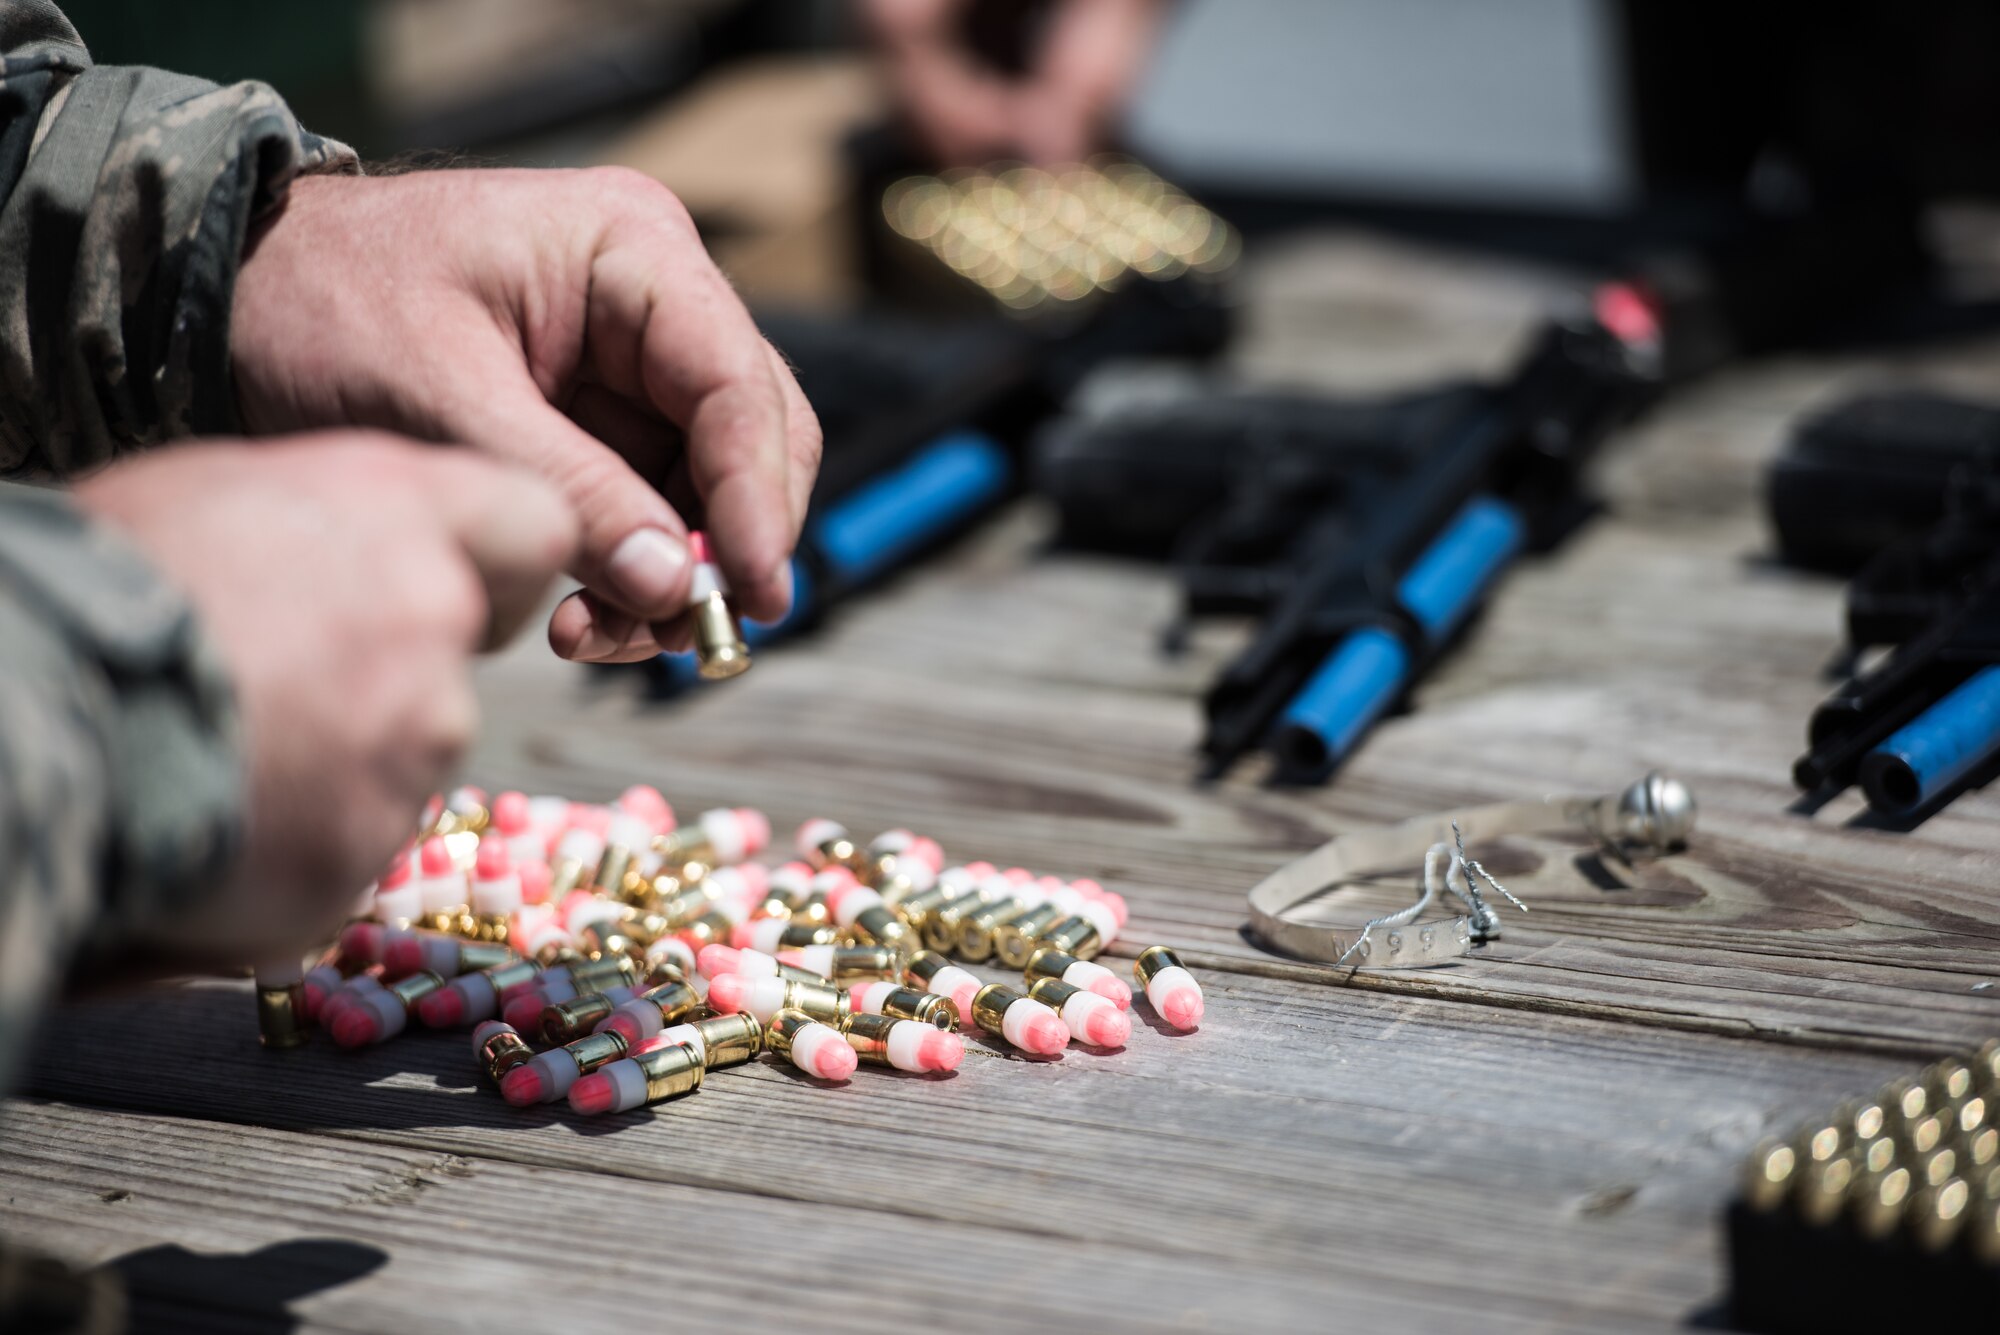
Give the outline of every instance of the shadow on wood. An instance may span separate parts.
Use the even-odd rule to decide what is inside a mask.
[[[374,1272],[389,1260],[382,1249],[343,1239],[298,1239],[244,1254],[209,1256],[172,1244],[127,1253],[106,1265],[121,1278],[127,1293],[130,1335],[161,1335],[165,1332],[229,1332],[233,1335],[286,1335],[300,1324],[288,1307],[296,1299],[343,1285]]]

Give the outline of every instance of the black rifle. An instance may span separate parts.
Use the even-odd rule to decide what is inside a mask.
[[[1498,385],[1463,384],[1392,399],[1342,403],[1301,396],[1223,395],[1102,422],[1071,422],[1041,441],[1039,485],[1062,505],[1068,534],[1130,550],[1175,540],[1188,617],[1231,609],[1263,615],[1256,636],[1207,694],[1206,770],[1217,775],[1254,747],[1269,745],[1283,780],[1316,781],[1327,776],[1369,726],[1431,665],[1515,554],[1553,544],[1589,510],[1578,484],[1579,468],[1605,437],[1651,401],[1660,386],[1659,343],[1630,288],[1607,295],[1627,318],[1625,339],[1594,318],[1550,323],[1539,332],[1515,371]]]
[[[1900,816],[1944,799],[2000,756],[2000,409],[1919,394],[1893,394],[1859,399],[1809,420],[1799,428],[1771,471],[1770,500],[1783,552],[1795,562],[1837,569],[1865,562],[1847,591],[1850,661],[1871,647],[1894,646],[1879,664],[1856,674],[1812,713],[1808,730],[1809,750],[1794,765],[1794,779],[1803,790],[1833,792],[1859,782],[1876,810]]]

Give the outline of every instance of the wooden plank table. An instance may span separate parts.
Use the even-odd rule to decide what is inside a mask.
[[[0,1232],[126,1272],[148,1316],[202,1330],[624,1330],[646,1328],[1464,1329],[1647,1328],[1721,1319],[1718,1212],[1753,1141],[1928,1057],[2000,1033],[1999,797],[1975,792],[1912,832],[1880,827],[1851,798],[1802,814],[1785,777],[1838,635],[1839,587],[1773,566],[1757,500],[1759,470],[1792,413],[1889,372],[1976,386],[2000,369],[2000,344],[1888,362],[1787,360],[1720,376],[1680,397],[1618,445],[1601,472],[1611,511],[1555,556],[1522,567],[1410,714],[1384,724],[1331,788],[1277,792],[1249,772],[1207,790],[1189,785],[1198,692],[1238,632],[1206,628],[1183,659],[1154,651],[1172,596],[1160,572],[1047,552],[1048,515],[1028,504],[736,684],[668,710],[580,679],[530,644],[484,670],[487,732],[470,769],[479,782],[599,798],[650,779],[686,809],[752,801],[784,828],[823,812],[864,831],[903,823],[936,835],[952,854],[1100,878],[1133,906],[1116,964],[1154,941],[1181,946],[1209,992],[1208,1021],[1185,1037],[1142,1024],[1126,1052],[1032,1063],[980,1042],[951,1079],[867,1073],[832,1091],[769,1064],[718,1075],[696,1099],[600,1122],[508,1108],[476,1086],[463,1035],[414,1035],[362,1054],[259,1051],[242,983],[210,983],[57,1012],[50,1032],[120,1035],[85,1061],[47,1050],[4,1115]],[[1348,975],[1268,957],[1244,939],[1244,892],[1258,877],[1336,832],[1464,803],[1559,790],[1610,790],[1655,765],[1678,772],[1702,802],[1695,847],[1614,892],[1578,874],[1574,841],[1508,840],[1491,862],[1533,910],[1472,958],[1434,971]],[[1331,234],[1277,247],[1254,270],[1239,363],[1251,374],[1368,388],[1497,364],[1559,282]],[[1402,882],[1352,893],[1355,902],[1394,904]]]

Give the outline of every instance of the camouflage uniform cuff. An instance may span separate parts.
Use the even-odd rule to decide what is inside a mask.
[[[244,788],[238,715],[228,676],[184,597],[163,581],[142,556],[109,528],[90,521],[62,494],[0,483],[0,597],[11,596],[31,618],[55,632],[70,661],[72,696],[86,703],[65,712],[61,725],[94,734],[57,739],[63,745],[94,748],[104,757],[102,910],[115,939],[177,914],[220,883],[237,851],[242,829]]]

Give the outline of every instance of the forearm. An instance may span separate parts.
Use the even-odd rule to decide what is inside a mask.
[[[218,885],[239,841],[243,797],[235,706],[229,687],[184,600],[120,539],[82,517],[62,495],[0,483],[0,1085],[9,1077],[40,1004],[78,958],[123,949]]]
[[[68,475],[101,464],[124,451],[175,436],[235,430],[237,415],[228,351],[230,305],[246,234],[300,173],[356,170],[352,151],[302,129],[273,89],[258,83],[216,85],[154,69],[93,66],[55,6],[35,0],[0,0],[0,348],[0,474]]]

